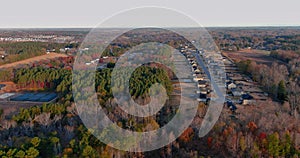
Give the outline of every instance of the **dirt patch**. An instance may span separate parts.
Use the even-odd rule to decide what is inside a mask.
[[[0,82],[0,84],[2,84],[6,86],[0,90],[0,95],[1,93],[14,92],[19,91],[19,89],[18,89],[16,84],[13,82]]]
[[[256,61],[256,63],[261,64],[271,65],[272,63],[276,61],[277,62],[282,62],[270,56],[269,57],[270,53],[269,51],[260,50],[244,49],[239,51],[233,52],[222,52],[222,54],[230,59],[235,62],[238,62],[243,60],[247,60]]]
[[[7,68],[16,67],[18,66],[32,64],[43,60],[47,60],[56,58],[61,57],[67,57],[67,55],[66,54],[50,53],[48,54],[42,55],[20,61],[15,62],[3,65],[0,66],[0,69]]]
[[[21,102],[14,102],[4,101],[0,101],[0,109],[3,109],[3,117],[9,117],[13,115],[18,113],[21,107],[22,108],[24,109],[29,108],[33,106],[39,106],[43,104],[39,103],[35,103]]]

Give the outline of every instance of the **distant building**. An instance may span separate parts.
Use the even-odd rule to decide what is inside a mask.
[[[204,80],[199,80],[198,83],[198,87],[201,88],[205,88],[207,86],[207,82]]]
[[[192,83],[192,80],[190,79],[182,79],[180,80],[184,83]]]
[[[0,55],[3,60],[7,55],[5,51],[0,51]]]
[[[205,94],[201,94],[200,92],[200,95],[198,99],[197,100],[201,102],[206,102],[207,100],[207,95]]]
[[[234,83],[230,83],[228,86],[228,89],[234,89],[238,87],[234,84]]]
[[[250,100],[244,99],[246,100],[243,100],[242,104],[244,105],[248,105],[253,104],[257,101],[253,100]]]
[[[250,100],[254,98],[249,94],[244,94],[240,97],[243,99],[247,99]]]
[[[15,95],[15,93],[2,93],[4,94],[0,94],[0,100],[9,100],[10,98],[11,97]]]
[[[238,97],[242,96],[243,92],[238,89],[231,89],[232,94],[234,97]]]
[[[243,105],[247,105],[255,103],[255,100],[252,99],[254,99],[253,96],[252,96],[249,94],[244,94],[241,96],[242,102]]]
[[[204,80],[204,78],[198,75],[196,75],[193,80],[196,82],[198,82],[200,80]]]
[[[59,49],[60,52],[65,52],[67,51],[63,48]]]
[[[233,102],[229,100],[229,101],[226,102],[227,107],[232,111],[233,111],[237,110],[237,108]]]
[[[200,93],[203,94],[207,94],[208,92],[209,91],[205,88],[200,88]]]
[[[0,84],[0,90],[1,90],[7,85],[4,84]]]

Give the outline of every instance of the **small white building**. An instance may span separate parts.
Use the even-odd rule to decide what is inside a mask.
[[[238,97],[242,95],[244,93],[242,91],[236,90],[232,90],[232,92],[233,96]]]
[[[238,87],[234,84],[234,83],[230,83],[228,86],[228,89],[234,89]]]
[[[256,101],[251,99],[252,100],[244,99],[242,103],[244,105],[250,105],[256,103]]]
[[[199,88],[203,88],[207,87],[207,82],[204,80],[199,80],[198,82],[198,86]]]

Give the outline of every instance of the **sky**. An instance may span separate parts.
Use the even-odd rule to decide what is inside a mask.
[[[202,25],[206,27],[217,26],[300,26],[300,0],[286,0],[282,1],[276,0],[195,0],[83,0],[79,1],[71,0],[17,0],[1,0],[0,28],[13,28],[66,27],[94,27],[104,20],[124,10],[129,10],[133,8],[149,6],[154,6],[167,8],[178,11],[194,19]]]

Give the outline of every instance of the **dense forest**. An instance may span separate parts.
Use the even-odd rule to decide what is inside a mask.
[[[264,126],[261,122],[255,123],[248,118],[242,122],[238,120],[231,120],[222,116],[210,134],[202,139],[198,138],[196,128],[189,128],[174,142],[168,146],[151,152],[141,153],[129,153],[113,149],[102,143],[91,134],[87,130],[82,124],[76,112],[74,105],[66,105],[59,103],[32,107],[28,109],[20,109],[19,114],[13,115],[11,119],[5,119],[1,120],[2,129],[1,140],[4,144],[1,148],[1,152],[3,156],[15,156],[50,157],[58,156],[75,157],[111,157],[115,156],[126,157],[151,157],[155,156],[176,157],[199,157],[202,155],[237,156],[245,157],[280,156],[296,155],[300,153],[294,146],[294,133],[289,131],[283,132],[276,132],[266,124]],[[123,120],[118,120],[117,116],[110,116],[111,119],[115,119],[119,126],[126,128],[130,126],[132,130],[142,131],[160,127],[160,122],[167,118],[171,114],[170,109],[164,109],[163,115],[156,118],[148,118],[140,122],[128,117],[126,122],[126,116],[122,116]],[[267,120],[280,120],[283,118],[287,118],[285,114],[276,112],[278,116],[273,116]],[[207,105],[199,105],[199,115],[203,115],[201,109]],[[116,107],[112,106],[110,112],[115,114]],[[282,128],[279,123],[276,127],[278,131]],[[263,114],[259,111],[252,111],[254,112]],[[263,120],[265,117],[257,117]],[[272,124],[276,122],[271,122],[267,124]]]
[[[25,109],[20,109],[18,114],[2,117],[1,122],[1,130],[1,155],[9,157],[27,157],[49,157],[67,155],[73,157],[99,155],[95,153],[107,154],[107,147],[89,133],[83,126],[76,112],[72,97],[72,74],[71,70],[55,68],[34,67],[30,69],[24,68],[11,71],[2,71],[2,80],[13,80],[20,88],[33,88],[42,91],[55,91],[60,94],[59,102],[55,104],[45,104],[42,106],[36,106]],[[147,89],[154,83],[162,83],[166,87],[169,95],[172,90],[171,82],[165,70],[145,65],[136,69],[130,82],[131,95],[136,98],[140,96],[147,97]],[[95,78],[95,88],[99,94],[99,101],[105,103],[112,99],[112,94],[110,86],[110,76],[113,69],[107,68],[97,71]],[[154,120],[149,118],[143,125],[141,124],[135,128],[146,128],[147,122],[158,125]],[[144,74],[146,72],[152,76],[150,81]],[[121,121],[120,118],[115,118],[116,122]],[[70,132],[67,136],[65,132]],[[122,71],[125,73],[129,71]]]

